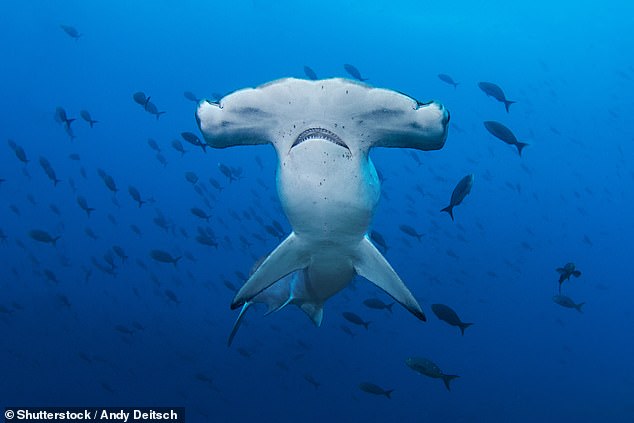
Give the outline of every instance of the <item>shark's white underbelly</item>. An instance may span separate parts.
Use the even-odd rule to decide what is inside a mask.
[[[333,248],[345,249],[356,245],[367,231],[380,196],[380,184],[374,167],[371,161],[357,153],[351,153],[345,148],[322,140],[311,140],[295,147],[286,155],[280,158],[277,179],[278,192],[282,206],[296,235],[304,242],[323,248],[320,244],[325,243]]]

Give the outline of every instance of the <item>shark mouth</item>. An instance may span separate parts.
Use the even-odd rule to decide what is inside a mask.
[[[292,145],[291,149],[296,146],[308,140],[313,139],[318,139],[330,142],[345,148],[350,152],[349,148],[343,141],[340,137],[331,131],[323,128],[309,128],[298,135],[298,136]]]

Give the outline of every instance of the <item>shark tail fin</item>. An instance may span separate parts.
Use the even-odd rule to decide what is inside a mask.
[[[367,279],[383,290],[418,318],[423,321],[427,321],[425,315],[421,309],[419,304],[391,266],[366,236],[362,239],[357,248],[356,256],[353,261],[355,271],[361,276]]]
[[[227,347],[231,347],[234,338],[245,316],[245,314],[248,309],[251,305],[253,303],[249,302],[246,302],[243,306],[232,328],[232,330],[228,338],[227,343]]]
[[[516,103],[516,101],[504,100],[504,105],[507,112],[508,114],[509,110],[509,109],[512,104]]]
[[[581,302],[581,303],[575,305],[575,308],[578,312],[583,313],[582,307],[585,305],[585,302]]]
[[[231,308],[235,309],[241,306],[261,292],[285,276],[292,272],[307,267],[309,256],[294,233],[292,233],[274,250],[273,250],[240,289],[232,301]]]
[[[455,379],[461,376],[456,375],[444,375],[443,373],[442,378],[442,379],[448,391],[450,391],[450,382]]]
[[[473,325],[473,323],[462,323],[459,325],[460,331],[461,329],[461,333],[464,337],[464,333],[465,329]]]
[[[394,389],[390,389],[392,390],[386,390],[384,391],[384,395],[389,399],[391,399],[391,394],[393,393]]]
[[[441,208],[441,212],[447,212],[450,216],[453,222],[454,220],[453,211],[453,207],[455,206],[450,205],[446,207],[442,209]]]

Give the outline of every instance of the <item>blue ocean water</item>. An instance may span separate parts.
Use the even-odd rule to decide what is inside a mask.
[[[141,2],[30,1],[0,3],[0,85],[0,406],[185,406],[190,422],[302,421],[627,422],[634,422],[634,322],[630,240],[634,237],[634,134],[631,119],[634,78],[634,11],[629,2],[482,2],[221,1]],[[283,77],[307,78],[302,68],[309,65],[320,78],[350,77],[342,65],[354,63],[371,85],[396,90],[425,101],[435,99],[452,111],[449,135],[442,150],[372,149],[371,156],[383,178],[382,195],[372,226],[387,242],[386,257],[419,301],[428,319],[423,324],[396,303],[391,312],[365,307],[367,298],[392,299],[361,277],[326,303],[320,329],[294,306],[264,317],[265,308],[250,310],[230,349],[225,343],[237,314],[228,305],[256,262],[281,242],[265,228],[278,222],[285,235],[291,232],[275,190],[276,155],[270,145],[203,150],[184,141],[181,132],[199,133],[194,116],[197,104],[184,96],[185,90],[207,99]],[[428,357],[446,373],[458,375],[448,391],[441,381],[418,374],[404,364],[407,357]],[[562,293],[584,304],[581,313],[554,303],[559,275],[555,269],[573,261],[582,276],[563,282]],[[521,154],[486,131],[483,121],[499,121],[528,145]],[[472,192],[454,210],[455,222],[444,212],[456,183],[468,173],[475,176]],[[435,302],[449,305],[470,327],[464,332],[439,320],[430,309]],[[498,84],[513,103],[509,110],[477,87],[482,80]],[[163,114],[157,119],[132,99],[135,92],[144,92]],[[359,389],[366,381],[392,391],[390,399]],[[151,258],[154,249],[180,258],[176,266]],[[54,245],[33,239],[32,230],[42,230],[59,239]],[[366,329],[343,318],[348,311],[371,322]],[[195,240],[202,230],[218,244],[215,248]],[[73,121],[70,125],[55,120],[60,106]],[[135,186],[146,203],[139,207],[128,191]],[[420,241],[401,230],[404,224],[423,234]],[[84,109],[98,122],[91,127],[79,114]],[[41,164],[47,160],[55,174],[55,185]],[[89,215],[77,204],[80,195],[93,210]],[[191,213],[195,206],[211,216],[207,221]],[[441,72],[458,82],[456,88],[439,79]],[[164,165],[147,140],[156,140]],[[185,146],[183,155],[172,146],[173,139]],[[119,258],[112,246],[121,247],[128,259]],[[232,181],[220,170],[224,165],[237,180]],[[199,179],[194,185],[185,175],[190,171]],[[15,153],[21,147],[26,155],[26,164]]]

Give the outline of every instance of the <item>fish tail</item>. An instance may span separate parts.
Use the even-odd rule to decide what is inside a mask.
[[[146,203],[147,202],[143,200],[139,200],[138,203],[138,208],[141,208],[142,205]]]
[[[53,238],[52,239],[51,244],[54,246],[56,246],[57,241],[60,239],[61,235]]]
[[[581,303],[575,305],[575,308],[578,312],[583,313],[582,307],[585,305],[585,302],[581,302]]]
[[[89,218],[91,216],[91,212],[95,211],[95,208],[87,208],[86,211]]]
[[[368,327],[371,322],[369,320],[368,322],[364,322],[362,323],[366,330],[368,330]]]
[[[454,220],[453,211],[453,207],[455,206],[450,205],[446,207],[442,209],[441,208],[441,212],[447,212],[450,216],[453,222]]]
[[[174,257],[173,263],[176,268],[178,263],[178,262],[182,257],[183,256],[179,256],[175,258]]]
[[[156,115],[156,119],[159,120],[160,115],[167,113],[164,111],[160,111],[162,112],[158,112]]]
[[[391,390],[386,390],[384,391],[384,395],[389,399],[391,399],[391,395],[394,390],[393,389]]]
[[[509,109],[512,104],[516,103],[516,101],[504,100],[504,101],[505,108],[508,114],[509,110]]]
[[[460,83],[455,82],[453,85],[454,87],[455,90],[459,84]]]
[[[60,182],[62,181],[58,179],[54,179],[53,181],[54,185],[55,188],[59,182]]]
[[[93,126],[95,123],[99,123],[99,121],[95,120],[90,120],[89,122],[90,128],[93,128]]]
[[[201,147],[202,147],[204,153],[206,153],[207,144],[205,143],[201,143]]]
[[[573,276],[577,277],[577,278],[581,276],[581,272],[577,270],[576,269],[573,273],[572,272]]]
[[[392,304],[386,305],[386,310],[387,308],[389,312],[392,313],[392,308],[395,303],[390,303]]]
[[[465,329],[473,325],[473,323],[461,323],[459,326],[462,334],[464,337],[464,333]]]
[[[76,120],[75,118],[69,118],[71,119],[66,119],[65,121],[66,127],[70,129],[70,126],[72,122]]]
[[[529,145],[530,144],[519,142],[518,142],[515,144],[518,150],[518,154],[519,154],[521,158],[521,156],[523,148]]]
[[[448,391],[450,391],[450,383],[452,380],[457,378],[461,376],[455,375],[444,375],[443,373],[442,378],[444,383]]]

